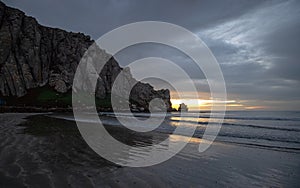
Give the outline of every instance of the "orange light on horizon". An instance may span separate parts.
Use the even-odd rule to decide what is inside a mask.
[[[250,110],[256,110],[263,109],[267,109],[267,107],[265,106],[246,106],[245,109]]]
[[[178,109],[178,108],[181,103],[185,103],[191,111],[192,110],[211,110],[212,105],[217,106],[224,105],[225,103],[227,110],[254,110],[265,109],[268,107],[262,106],[249,106],[242,104],[242,103],[235,100],[229,100],[225,101],[206,99],[171,99],[172,105],[172,107]]]

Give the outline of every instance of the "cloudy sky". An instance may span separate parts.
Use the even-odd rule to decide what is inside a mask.
[[[200,37],[212,51],[219,63],[223,72],[227,88],[229,109],[300,110],[300,36],[300,1],[261,1],[249,0],[231,1],[225,0],[221,1],[173,0],[153,0],[149,1],[135,0],[44,0],[4,0],[5,4],[21,9],[28,15],[35,17],[43,25],[62,28],[69,31],[82,32],[89,35],[96,39],[114,28],[130,23],[140,21],[162,21],[177,24],[188,29]],[[185,69],[193,79],[199,89],[203,104],[209,103],[208,91],[202,72],[194,66],[190,59],[174,49],[153,45],[132,46],[120,55],[121,64],[125,66],[126,62],[121,61],[132,61],[142,57],[152,56],[156,55],[170,59]],[[164,87],[157,82],[156,88]]]

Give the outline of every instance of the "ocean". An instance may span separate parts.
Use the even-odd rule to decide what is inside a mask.
[[[278,150],[286,152],[300,152],[300,111],[227,111],[225,115],[221,129],[217,136],[216,141],[220,142],[244,145],[245,146],[253,146],[268,149]],[[207,128],[210,117],[210,112],[204,112],[200,113],[190,112],[182,114],[178,112],[173,112],[167,114],[162,124],[153,131],[169,134],[173,134],[173,133],[177,126],[184,125],[182,126],[193,128],[197,127],[193,137],[196,138],[201,138],[206,128]],[[122,126],[122,125],[117,118],[127,119],[129,123],[132,115],[128,113],[117,113],[103,112],[99,114],[102,124],[114,126]],[[150,115],[147,113],[135,113],[134,116],[142,121],[148,119]],[[57,117],[69,120],[75,120],[70,116],[55,116]],[[154,117],[160,118],[164,114],[160,114],[153,114]],[[211,127],[217,120],[211,119]],[[80,121],[89,122],[88,118]],[[141,124],[138,126],[149,126],[146,124]]]

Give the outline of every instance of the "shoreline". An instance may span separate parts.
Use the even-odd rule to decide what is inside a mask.
[[[9,114],[0,114],[1,121],[5,122],[0,125],[1,130],[0,155],[0,182],[5,187],[19,187],[23,186],[34,187],[97,187],[101,186],[118,187],[182,187],[186,186],[201,187],[218,187],[235,186],[251,187],[258,186],[293,187],[297,186],[300,178],[300,154],[283,152],[256,147],[247,147],[239,145],[215,142],[205,153],[198,153],[199,139],[193,139],[182,151],[166,162],[153,166],[141,168],[120,167],[104,159],[91,150],[82,138],[77,128],[76,123],[69,120],[64,120],[41,114],[17,114],[11,113]],[[112,126],[106,126],[109,133],[126,144],[137,147],[141,147],[159,142],[171,135],[160,133],[137,134],[120,127]],[[175,141],[181,136],[174,136]],[[136,153],[137,156],[143,153]]]
[[[0,109],[0,113],[37,113],[42,112],[40,113],[47,112],[73,112],[73,108],[71,107],[38,107],[30,106],[26,107],[18,106],[1,106]],[[112,108],[106,108],[98,107],[96,108],[97,112],[114,112]],[[131,113],[149,113],[151,112],[144,110],[146,111],[134,111]],[[177,111],[169,111],[172,112],[179,112]],[[126,112],[125,110],[124,112]]]
[[[71,107],[38,107],[30,106],[26,107],[16,106],[1,106],[0,109],[0,113],[36,113],[53,112],[73,112],[73,108]],[[97,111],[109,112],[113,112],[111,108],[97,108]]]

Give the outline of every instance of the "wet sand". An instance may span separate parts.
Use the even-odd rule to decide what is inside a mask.
[[[143,168],[131,168],[118,166],[102,158],[92,151],[81,137],[75,122],[57,119],[43,115],[21,114],[0,114],[0,130],[1,134],[0,141],[0,187],[225,187],[255,187],[259,186],[276,187],[297,187],[300,183],[300,153],[277,151],[263,148],[224,143],[214,143],[212,147],[203,153],[198,153],[198,144],[200,140],[195,138],[176,156],[161,164]],[[107,130],[116,138],[127,144],[134,146],[148,145],[162,140],[169,136],[161,133],[137,134],[119,127],[107,126]],[[173,136],[173,139],[180,139],[181,136]]]

